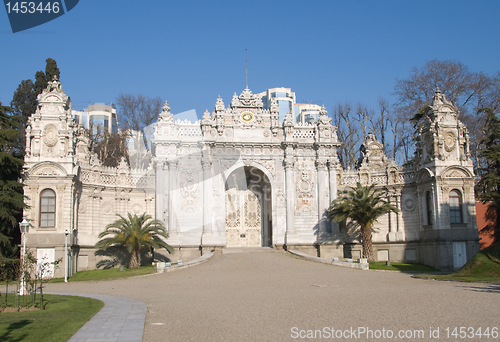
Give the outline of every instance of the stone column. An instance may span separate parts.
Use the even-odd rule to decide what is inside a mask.
[[[269,223],[268,216],[268,211],[267,190],[266,186],[262,186],[260,187],[261,191],[260,203],[262,211],[262,222],[261,227],[262,225],[261,238],[261,246],[267,246],[268,244],[268,221]]]
[[[336,199],[338,190],[337,187],[337,177],[336,162],[332,160],[328,161],[329,178],[330,196],[328,206],[329,207],[332,201]],[[342,238],[339,231],[337,222],[331,221],[330,224],[330,235],[336,240]]]
[[[212,188],[212,163],[209,158],[205,158],[202,160],[203,176],[203,185],[202,189],[203,193],[203,225],[202,242],[201,240],[203,246],[212,246],[216,244],[215,238],[213,233],[212,214],[212,198],[211,194]]]
[[[212,233],[211,212],[211,198],[210,194],[211,186],[211,161],[207,159],[202,161],[203,175],[203,233]]]
[[[424,198],[425,196],[422,188],[417,188],[417,204],[419,204],[415,206],[415,209],[418,209],[418,226],[421,231],[423,227],[425,222],[424,215],[423,217],[425,211]]]
[[[26,134],[26,140],[25,157],[31,157],[31,127],[28,123],[25,130]]]
[[[155,187],[156,200],[155,203],[156,204],[155,213],[156,219],[161,221],[165,226],[166,224],[164,214],[164,200],[165,192],[164,179],[165,175],[164,171],[165,163],[166,162],[158,160],[156,163]]]
[[[295,191],[294,172],[293,165],[294,167],[294,162],[292,158],[286,158],[285,161],[285,183],[286,187],[285,191],[286,199],[286,238],[285,243],[288,244],[294,241],[293,237],[296,233],[294,225],[296,189]]]
[[[395,202],[395,204],[400,211],[396,216],[396,237],[397,241],[405,241],[405,231],[401,229],[401,225],[402,207],[401,202],[402,198],[401,193],[400,191],[395,197],[396,204]]]
[[[475,203],[474,198],[474,187],[471,185],[474,183],[465,180],[464,185],[464,192],[462,198],[462,212],[465,213],[465,217],[463,214],[463,222],[467,224],[467,229],[472,229],[473,231],[477,231],[477,223],[475,219],[476,215]]]
[[[396,223],[395,217],[393,217],[397,214],[390,212],[388,214],[388,225],[389,229],[388,236],[388,241],[396,241],[396,233],[395,229]],[[395,197],[393,193],[389,192],[387,195],[388,204],[396,205],[398,204],[394,201]]]
[[[431,190],[431,195],[433,203],[432,202],[433,212],[433,229],[441,229],[441,218],[439,204],[440,203],[439,198],[439,191],[437,187],[438,186],[433,186]]]
[[[316,160],[317,172],[317,179],[318,189],[317,193],[318,199],[318,242],[324,242],[328,235],[326,219],[326,211],[327,207],[325,197],[325,192],[326,186],[325,182],[326,170],[326,160]]]
[[[395,196],[395,203],[396,207],[401,211],[396,215],[396,232],[400,232],[400,217],[402,212],[401,203],[401,195],[400,193]]]
[[[168,223],[169,243],[175,245],[179,245],[179,237],[178,235],[176,218],[174,204],[174,198],[175,190],[177,189],[176,184],[176,177],[177,173],[178,161],[177,160],[173,160],[168,162],[169,169],[168,174]]]

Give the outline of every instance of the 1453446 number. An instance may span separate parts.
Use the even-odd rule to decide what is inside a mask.
[[[37,12],[40,13],[59,13],[60,9],[59,2],[55,1],[56,2],[47,2],[44,6],[43,2],[11,2],[6,3],[7,12],[10,14],[11,12],[25,14],[32,14]]]

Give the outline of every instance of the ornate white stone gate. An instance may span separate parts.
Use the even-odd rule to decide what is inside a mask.
[[[131,170],[124,159],[117,167],[104,167],[89,149],[90,143],[84,128],[78,127],[72,117],[70,101],[56,78],[38,97],[39,106],[29,119],[26,128],[26,155],[25,192],[28,208],[24,212],[32,227],[27,247],[33,249],[55,249],[55,259],[63,256],[65,235],[69,229],[69,246],[72,250],[70,275],[77,269],[94,268],[98,261],[94,254],[99,233],[119,215],[148,213],[162,221],[168,230],[168,243],[175,247],[174,260],[189,260],[217,247],[284,246],[305,251],[313,255],[347,257],[360,252],[358,233],[328,222],[326,214],[338,191],[357,184],[373,184],[387,192],[388,200],[401,209],[401,213],[386,215],[378,220],[373,237],[376,254],[392,261],[422,262],[440,269],[452,269],[464,262],[452,259],[473,256],[479,248],[474,206],[474,176],[469,147],[470,143],[467,127],[459,121],[457,109],[437,90],[430,106],[426,108],[416,144],[417,153],[412,165],[403,167],[386,157],[381,143],[372,134],[366,137],[361,149],[362,155],[355,170],[342,169],[336,152],[340,145],[335,128],[323,106],[316,120],[305,123],[295,123],[293,111],[288,111],[282,123],[279,118],[279,105],[275,97],[263,104],[264,93],[254,94],[248,89],[233,97],[228,107],[219,96],[212,113],[206,111],[200,121],[193,122],[176,120],[165,102],[154,129],[152,164],[146,169]],[[55,206],[50,212],[54,219],[49,226],[41,224],[42,194],[47,190],[55,195]],[[457,206],[450,203],[451,196],[461,204]]]

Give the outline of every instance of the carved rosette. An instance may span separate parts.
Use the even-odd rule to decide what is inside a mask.
[[[102,205],[101,207],[103,214],[107,215],[111,215],[113,211],[113,207],[112,202],[111,200],[105,200]]]
[[[300,197],[313,197],[312,191],[314,187],[314,182],[310,180],[310,176],[307,172],[303,172],[300,180],[297,184],[297,195]]]
[[[455,149],[456,145],[456,137],[454,133],[452,132],[446,132],[444,136],[444,147],[447,152],[451,152]]]
[[[131,207],[131,211],[135,214],[140,215],[138,214],[144,213],[144,209],[142,204],[140,203],[133,203]]]
[[[56,144],[58,140],[57,132],[56,128],[52,125],[47,125],[44,130],[43,137],[43,141],[47,147],[54,147]]]
[[[388,198],[391,202],[393,204],[397,206],[397,207],[406,211],[411,211],[415,208],[417,201],[416,193],[415,192],[409,193],[400,193],[398,189],[394,188],[390,190],[391,197],[393,198]]]
[[[412,198],[405,198],[403,202],[403,206],[406,211],[413,211],[415,207],[415,200]]]

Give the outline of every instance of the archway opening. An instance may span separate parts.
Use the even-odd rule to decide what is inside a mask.
[[[225,201],[225,208],[226,216],[225,220],[226,234],[226,247],[268,247],[272,246],[272,195],[271,184],[268,177],[258,168],[250,166],[246,166],[237,169],[232,172],[226,180]]]

